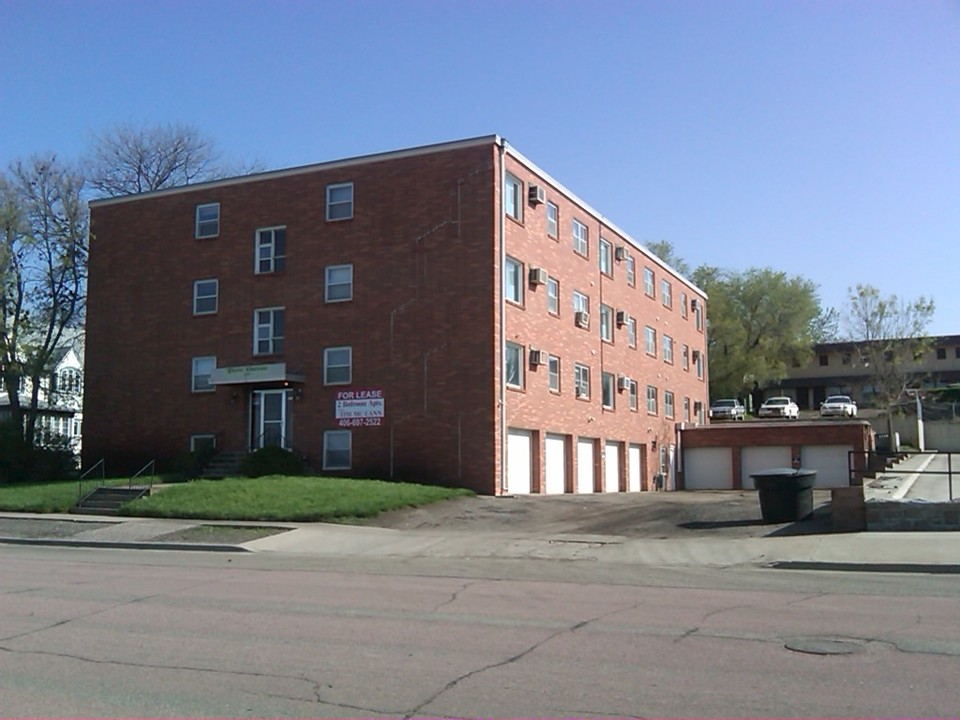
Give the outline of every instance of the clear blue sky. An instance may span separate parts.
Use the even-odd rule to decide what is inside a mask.
[[[960,333],[960,3],[941,1],[689,1],[370,1],[324,2],[0,0],[0,165],[46,150],[76,159],[93,134],[119,123],[189,122],[216,140],[229,155],[278,168],[487,134],[497,133],[640,242],[669,240],[687,262],[732,268],[770,267],[815,281],[825,305],[843,308],[847,288],[861,281],[909,299],[932,295],[938,307],[930,333]]]

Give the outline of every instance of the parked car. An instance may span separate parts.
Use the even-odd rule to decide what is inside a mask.
[[[780,417],[790,419],[799,419],[799,407],[791,398],[784,396],[768,398],[761,406],[758,413],[760,417]]]
[[[709,413],[710,418],[716,420],[734,420],[739,421],[745,419],[746,411],[745,406],[737,399],[718,399],[710,406]]]
[[[843,417],[852,418],[857,416],[857,405],[849,396],[843,395],[835,395],[827,397],[820,407],[820,417]]]

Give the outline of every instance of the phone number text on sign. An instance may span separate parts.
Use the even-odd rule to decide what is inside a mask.
[[[382,418],[375,417],[377,418],[347,418],[339,419],[338,422],[339,427],[369,427],[380,426],[382,423]]]

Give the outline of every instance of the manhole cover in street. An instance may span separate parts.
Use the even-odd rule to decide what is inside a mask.
[[[847,655],[860,653],[864,651],[863,645],[860,641],[818,637],[809,637],[807,638],[796,638],[788,640],[784,645],[788,649],[797,652],[820,655]]]

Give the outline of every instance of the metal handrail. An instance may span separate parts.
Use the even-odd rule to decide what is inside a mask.
[[[883,473],[884,470],[877,467],[876,461],[899,457],[907,454],[914,455],[947,457],[947,467],[946,471],[924,469],[911,471],[911,474],[919,476],[946,476],[949,502],[954,502],[953,479],[955,475],[960,475],[960,471],[954,470],[953,457],[956,453],[952,451],[918,451],[912,450],[908,452],[848,451],[848,468],[851,484],[863,484],[863,478],[873,472]],[[857,462],[858,455],[861,461]]]
[[[78,480],[78,502],[88,493],[102,486],[105,482],[105,460],[101,459],[86,471],[81,474]],[[100,474],[98,478],[94,478],[92,481],[84,482],[97,468],[100,468]]]
[[[150,468],[150,482],[149,487],[152,487],[153,481],[155,474],[155,460],[151,460],[131,477],[128,483],[128,487],[133,487],[133,481],[144,474]]]

